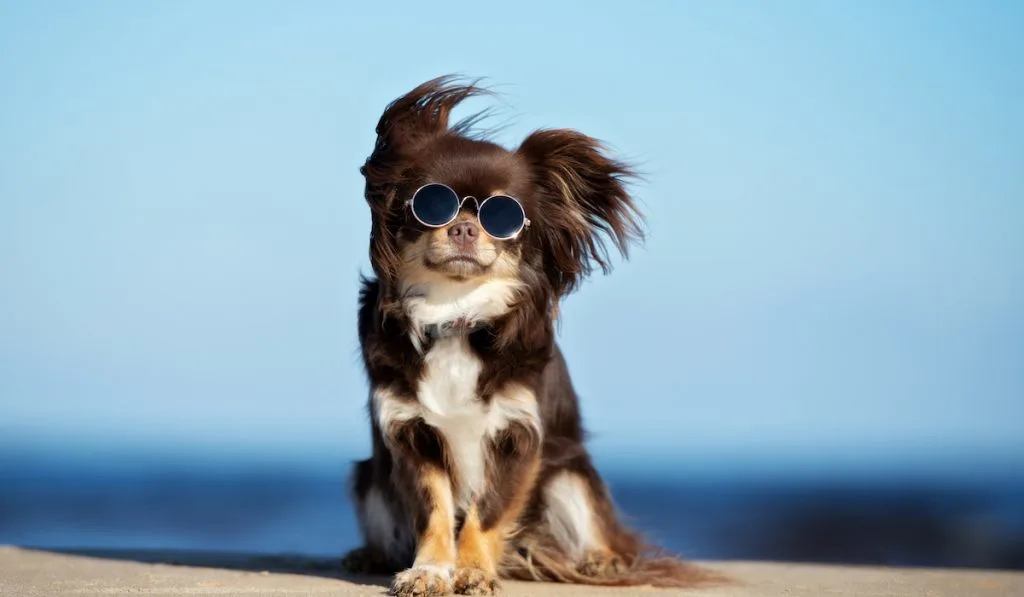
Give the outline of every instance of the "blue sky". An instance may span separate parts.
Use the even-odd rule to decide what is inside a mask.
[[[0,8],[0,431],[9,441],[36,447],[309,456],[362,453],[366,447],[365,386],[358,363],[354,321],[357,275],[366,269],[368,220],[358,168],[372,146],[374,125],[386,102],[425,79],[448,72],[485,76],[503,95],[502,114],[511,124],[498,138],[512,146],[534,127],[574,127],[602,139],[643,166],[649,180],[636,189],[649,219],[650,241],[608,278],[595,278],[565,304],[561,338],[600,454],[652,454],[666,444],[678,460],[811,457],[830,462],[932,461],[950,455],[1024,459],[1024,35],[1024,8],[1016,2],[665,2],[453,3],[227,2],[3,2]]]

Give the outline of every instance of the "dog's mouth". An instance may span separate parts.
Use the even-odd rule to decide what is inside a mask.
[[[459,278],[472,277],[482,275],[487,269],[489,264],[485,263],[473,255],[460,253],[449,255],[437,260],[426,259],[426,266],[429,268],[452,277]]]
[[[469,255],[453,255],[455,256],[448,257],[436,264],[439,265],[445,265],[455,263],[463,263],[476,265],[481,267],[484,265],[476,258]]]

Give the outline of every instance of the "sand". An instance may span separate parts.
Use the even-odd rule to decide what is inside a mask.
[[[144,595],[148,596],[205,595],[224,597],[260,596],[329,595],[339,597],[378,597],[386,594],[387,579],[344,579],[338,575],[333,562],[299,557],[160,552],[152,551],[62,553],[0,546],[0,596],[13,597],[76,595]],[[718,597],[801,597],[856,596],[860,597],[919,596],[1024,597],[1024,572],[928,569],[912,569],[747,562],[703,562],[708,567],[725,572],[737,580],[735,585],[710,589],[674,590],[645,588],[609,589],[541,583],[504,583],[502,594],[511,597],[606,596],[611,597],[672,595]]]

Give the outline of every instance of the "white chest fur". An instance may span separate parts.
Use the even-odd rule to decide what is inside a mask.
[[[503,388],[486,402],[481,399],[478,389],[483,364],[464,336],[456,336],[435,340],[423,356],[423,370],[416,391],[416,401],[400,399],[384,388],[374,391],[376,416],[382,428],[387,429],[391,423],[420,418],[443,437],[456,487],[456,506],[463,509],[485,488],[489,450],[487,444],[500,431],[518,420],[540,430],[539,413],[533,391],[515,383]],[[498,315],[506,309],[513,288],[510,284],[491,284],[461,288],[457,285],[427,286],[419,296],[407,303],[406,307],[416,325],[426,325],[461,317],[473,320]]]
[[[420,418],[443,437],[454,482],[458,489],[455,499],[458,509],[463,509],[485,488],[489,449],[487,444],[499,432],[514,422],[525,423],[540,432],[539,410],[533,392],[524,386],[511,383],[485,402],[478,395],[477,386],[483,365],[464,337],[452,337],[436,341],[424,357],[424,371],[419,384],[415,401],[400,398],[384,387],[374,390],[375,415],[382,429],[388,429],[393,424]]]
[[[478,397],[477,386],[482,364],[477,356],[471,351],[465,338],[456,337],[438,340],[426,355],[424,361],[425,369],[417,393],[424,421],[437,429],[444,438],[449,457],[461,491],[457,501],[463,502],[484,488],[486,469],[486,452],[484,440],[507,425],[500,408],[490,408]]]

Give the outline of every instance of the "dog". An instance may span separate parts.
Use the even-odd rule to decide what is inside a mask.
[[[477,83],[446,75],[424,83],[388,104],[378,122],[375,146],[361,169],[371,218],[369,256],[374,276],[361,279],[357,331],[369,389],[372,456],[353,465],[352,494],[364,544],[343,558],[349,572],[391,576],[391,593],[402,597],[446,594],[487,595],[499,590],[500,579],[538,580],[598,585],[694,586],[714,579],[710,572],[656,549],[621,522],[609,492],[586,450],[579,403],[555,336],[559,303],[596,269],[610,271],[609,253],[614,249],[627,259],[630,246],[643,240],[643,218],[626,186],[638,176],[630,165],[611,156],[601,142],[571,129],[537,129],[511,152],[474,129],[480,115],[449,124],[450,113],[462,100],[490,92]]]

